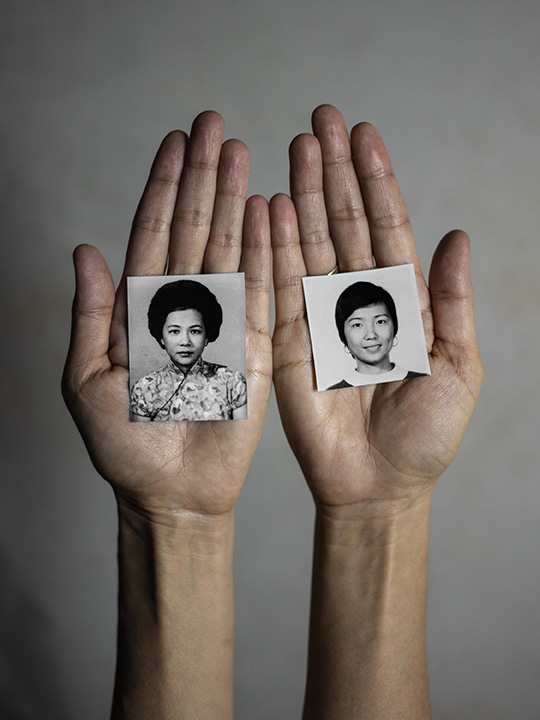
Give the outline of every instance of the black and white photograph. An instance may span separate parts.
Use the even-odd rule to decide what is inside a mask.
[[[130,417],[133,422],[234,420],[247,419],[245,288],[243,273],[213,275],[128,277],[129,356],[130,360]]]
[[[303,277],[304,291],[315,366],[317,389],[323,391],[409,379],[430,374],[413,264],[347,273],[338,273],[326,276]]]

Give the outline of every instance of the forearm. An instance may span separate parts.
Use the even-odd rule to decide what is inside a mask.
[[[304,720],[389,720],[393,718],[421,720],[430,717],[425,644],[425,619],[430,497],[425,497],[422,501],[398,512],[373,506],[367,511],[352,507],[331,510],[318,508],[316,520],[308,676]]]
[[[119,614],[117,672],[111,720],[226,720],[233,717],[233,643],[234,621],[232,564],[233,548],[233,514],[210,517],[181,512],[159,522],[142,519],[140,513],[119,502]]]

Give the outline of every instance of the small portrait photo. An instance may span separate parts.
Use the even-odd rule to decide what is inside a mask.
[[[247,418],[245,291],[244,273],[203,275],[128,277],[128,329],[130,373],[130,415],[133,422],[232,420]]]
[[[411,264],[356,272],[302,278],[314,360],[317,387],[319,391],[375,384],[429,375],[430,370],[413,266]]]

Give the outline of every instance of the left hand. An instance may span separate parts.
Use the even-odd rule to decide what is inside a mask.
[[[320,106],[313,114],[314,135],[299,135],[291,145],[291,199],[281,194],[273,198],[270,206],[276,299],[276,329],[274,335],[274,379],[278,403],[285,431],[319,506],[346,509],[367,507],[371,514],[378,502],[411,501],[432,488],[439,475],[448,467],[459,447],[481,387],[483,371],[474,329],[473,298],[469,266],[469,239],[459,230],[445,235],[434,254],[428,286],[422,273],[407,212],[384,144],[374,127],[364,122],[353,129],[350,137],[340,112],[332,106]],[[338,263],[342,273],[374,268],[374,259],[378,267],[414,263],[431,371],[431,377],[320,392],[315,389],[311,347],[301,277],[327,274]]]

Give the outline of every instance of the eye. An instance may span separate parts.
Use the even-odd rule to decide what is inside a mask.
[[[202,330],[198,328],[192,328],[191,331],[192,334],[196,335],[200,335],[202,332]]]

